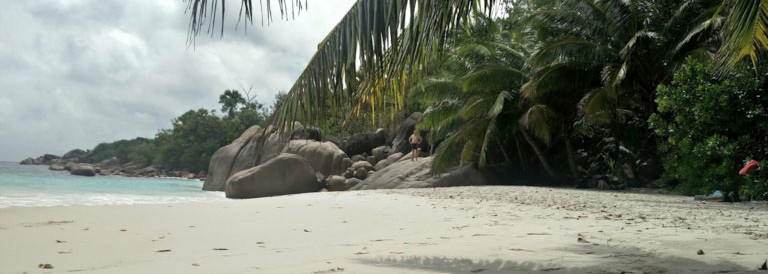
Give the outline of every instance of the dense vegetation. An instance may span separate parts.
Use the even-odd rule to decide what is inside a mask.
[[[140,138],[100,144],[92,150],[88,157],[89,162],[98,162],[115,157],[122,163],[132,163],[141,167],[153,165],[172,170],[183,170],[194,172],[207,170],[210,158],[217,149],[230,143],[249,127],[255,125],[265,125],[269,110],[265,108],[255,100],[251,98],[244,98],[237,90],[226,90],[220,97],[222,116],[217,115],[215,110],[198,109],[189,111],[172,120],[172,128],[161,130],[154,139]]]
[[[736,191],[740,189],[747,195],[760,196],[767,191],[764,183],[768,177],[756,174],[747,180],[733,171],[742,168],[744,163],[751,159],[762,160],[768,153],[768,98],[766,92],[766,74],[764,69],[756,76],[754,69],[745,65],[738,66],[721,80],[711,78],[714,68],[713,62],[690,59],[683,67],[679,69],[670,84],[659,86],[657,99],[659,112],[651,117],[651,125],[664,140],[659,146],[665,169],[664,179],[686,194],[693,194],[718,190]]]
[[[760,59],[768,45],[765,11],[768,1],[666,0],[359,0],[324,40],[302,74],[287,93],[281,94],[275,106],[278,125],[284,127],[295,120],[316,126],[333,135],[352,133],[391,123],[417,110],[426,114],[418,127],[438,149],[433,172],[440,172],[459,163],[474,162],[482,165],[503,165],[531,178],[544,175],[554,182],[620,187],[665,183],[687,194],[705,194],[715,189],[734,190],[758,197],[765,189],[763,172],[739,177],[736,172],[747,159],[766,160],[764,84]],[[200,167],[217,143],[235,137],[237,128],[224,122],[237,120],[237,113],[225,106],[223,119],[204,111],[187,113],[174,122],[174,129],[161,132],[155,140],[133,140],[120,143],[136,149],[124,154],[127,160],[178,167]],[[217,1],[190,0],[191,42],[202,29],[213,30],[218,21],[207,19],[218,12]],[[266,0],[268,15],[273,1],[287,18],[289,8],[305,8],[300,0]],[[252,8],[243,9],[245,22],[252,22]],[[167,155],[148,157],[146,151],[158,151]],[[252,0],[242,0],[244,7],[252,7]],[[240,102],[232,95],[222,102]],[[506,16],[498,16],[499,8],[504,8]],[[220,139],[210,132],[221,132]]]

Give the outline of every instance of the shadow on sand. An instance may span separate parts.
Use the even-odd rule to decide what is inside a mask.
[[[587,245],[582,245],[567,249],[576,255],[587,256],[589,267],[570,267],[554,260],[550,263],[545,263],[526,261],[502,260],[473,260],[469,258],[456,258],[436,256],[390,256],[359,259],[362,263],[386,268],[395,268],[437,272],[438,273],[473,273],[490,274],[513,273],[750,273],[759,272],[757,268],[762,262],[755,262],[755,268],[749,269],[735,263],[719,261],[710,263],[704,262],[708,259],[702,256],[702,261],[672,256],[661,256],[657,254],[646,252],[636,248],[628,248]],[[393,269],[393,273],[400,272]]]

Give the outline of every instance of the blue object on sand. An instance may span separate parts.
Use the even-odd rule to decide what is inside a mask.
[[[718,190],[715,191],[709,196],[712,197],[720,196],[724,195],[722,191]]]

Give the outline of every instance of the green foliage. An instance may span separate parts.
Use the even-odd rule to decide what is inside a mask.
[[[164,130],[158,133],[156,140],[159,148],[159,154],[158,164],[169,169],[188,169],[192,171],[206,170],[207,169],[210,158],[216,150],[232,141],[235,135],[235,129],[240,127],[223,120],[204,109],[200,109],[196,111],[190,110],[179,117],[174,119],[172,123],[173,128],[169,130]]]
[[[130,140],[122,140],[110,143],[101,143],[94,148],[88,156],[88,162],[99,162],[110,159],[113,157],[117,158],[119,162],[124,163],[132,162],[142,166],[146,166],[152,164],[156,153],[156,147],[153,140],[141,137]]]
[[[207,170],[211,156],[221,147],[230,143],[249,127],[256,125],[266,126],[267,112],[262,105],[252,98],[244,98],[237,90],[226,90],[219,98],[219,102],[222,106],[222,111],[227,114],[223,117],[216,116],[214,111],[210,111],[205,109],[191,110],[172,120],[172,128],[161,130],[154,139],[138,138],[131,140],[122,140],[110,143],[103,143],[94,148],[88,159],[89,162],[98,162],[115,157],[122,163],[127,163],[131,162],[141,167],[155,165],[174,170],[185,170],[193,172]]]
[[[233,119],[239,107],[246,104],[246,100],[242,96],[237,90],[226,90],[219,98],[219,104],[222,104],[221,111],[226,113],[228,118]]]
[[[753,70],[742,64],[727,74],[722,81],[713,79],[714,65],[710,62],[704,62],[690,59],[675,75],[671,84],[658,86],[657,100],[659,113],[651,116],[649,125],[665,140],[658,146],[663,155],[663,163],[665,168],[664,179],[672,184],[676,184],[678,189],[685,194],[706,194],[718,189],[729,191],[739,190],[748,195],[760,195],[764,189],[760,187],[767,177],[747,179],[737,174],[747,159],[766,160],[761,158],[768,154],[768,111],[768,97],[764,91],[765,73],[756,79]]]
[[[432,78],[423,82],[423,90],[414,92],[411,98],[427,106],[424,117],[416,129],[428,132],[427,139],[432,144],[443,141],[437,150],[432,169],[433,174],[444,172],[458,163],[477,162],[482,168],[492,156],[506,153],[500,142],[510,131],[500,131],[500,116],[509,115],[512,110],[518,107],[511,103],[517,99],[519,87],[527,75],[515,67],[525,62],[522,53],[526,50],[522,46],[504,38],[506,34],[501,25],[506,21],[496,21],[481,16],[475,23],[467,26],[471,31],[453,39],[451,50],[439,59],[437,66],[429,73]],[[509,54],[515,51],[519,54]]]

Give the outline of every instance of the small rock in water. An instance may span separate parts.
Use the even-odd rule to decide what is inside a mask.
[[[40,264],[37,266],[41,269],[52,269],[54,268],[51,264],[47,264],[48,263],[44,264]]]
[[[697,251],[697,254],[700,255],[704,255],[705,254],[703,250],[702,251],[701,249]]]

